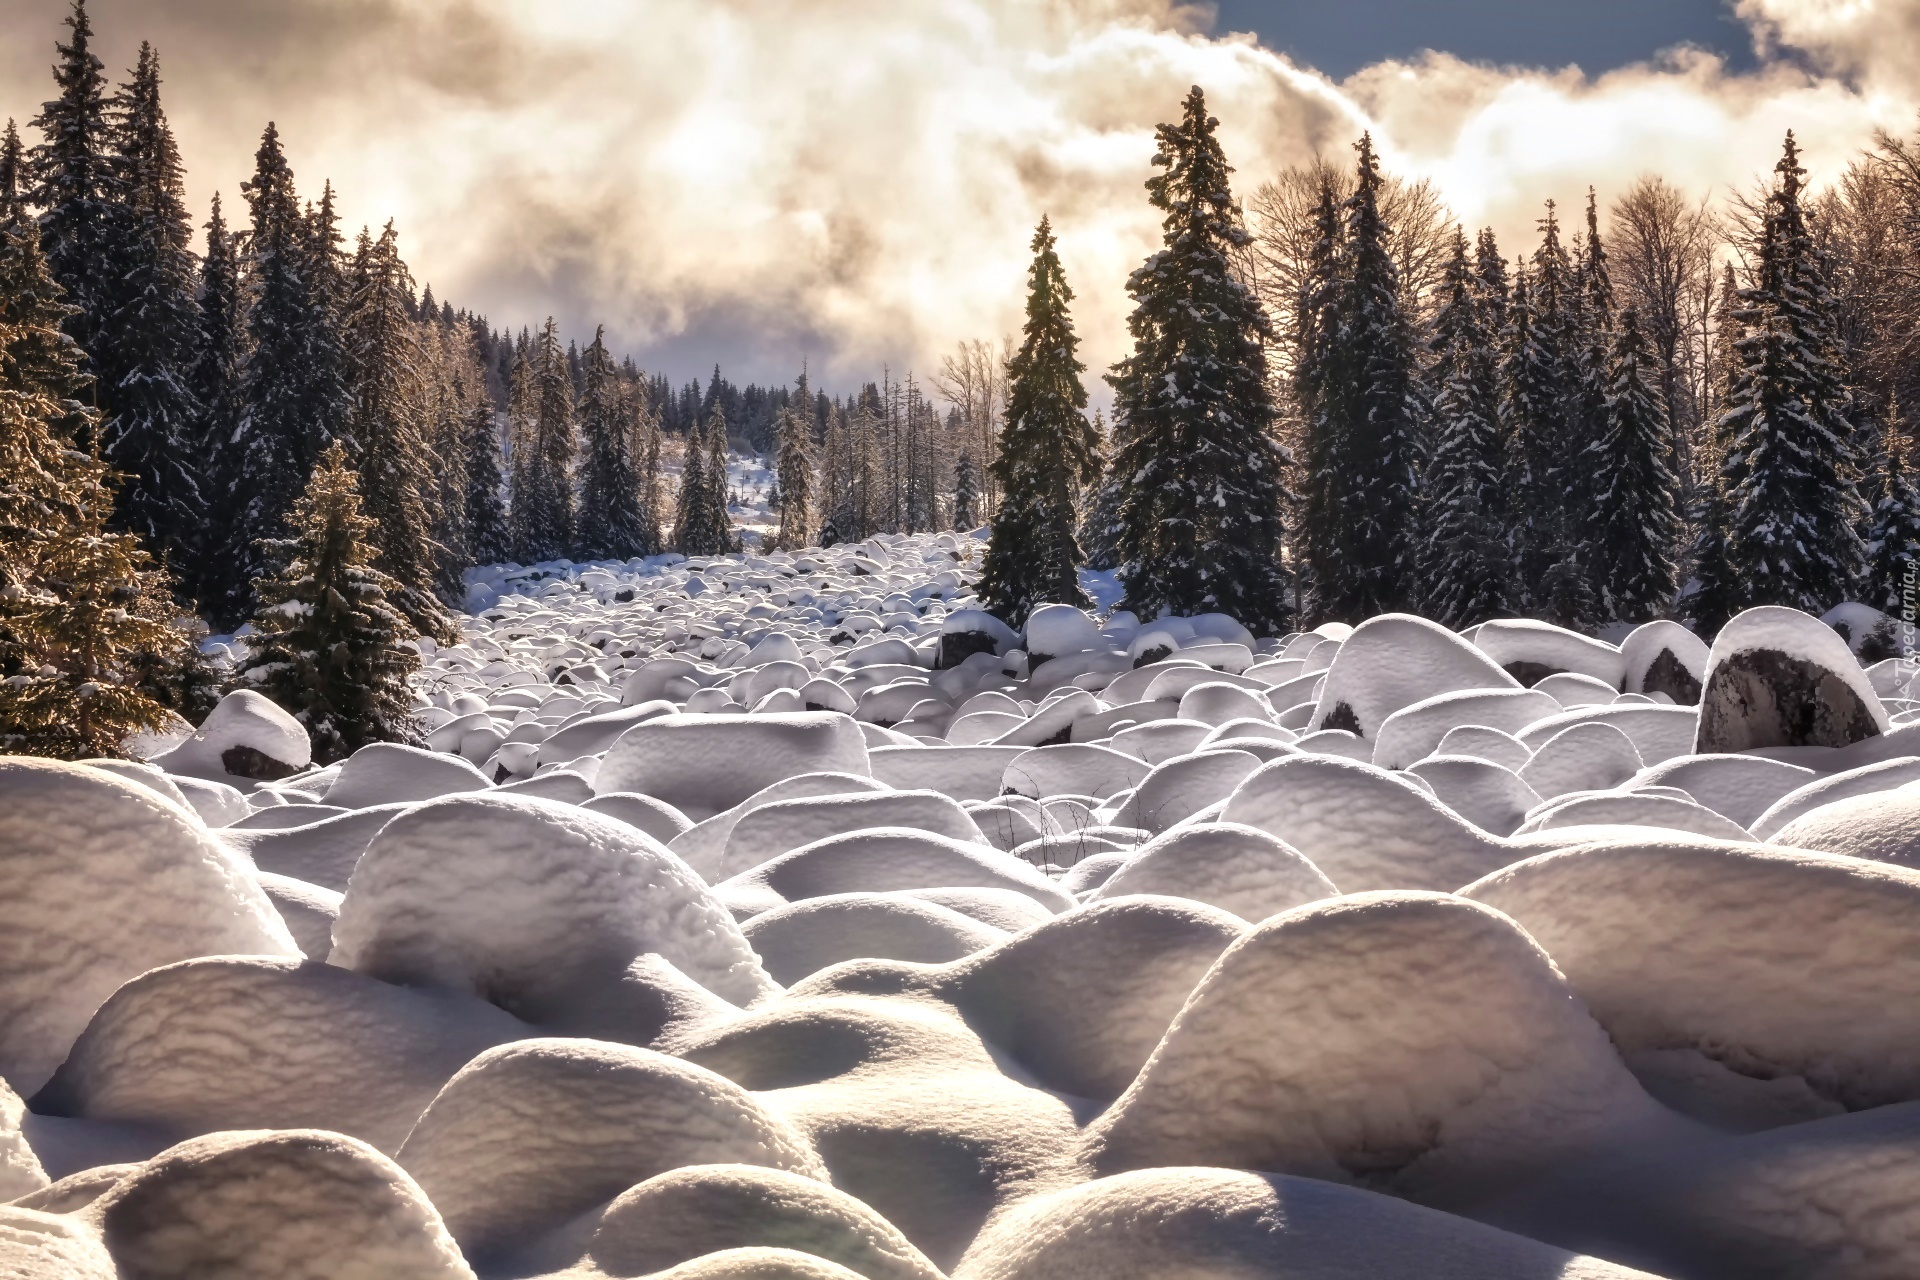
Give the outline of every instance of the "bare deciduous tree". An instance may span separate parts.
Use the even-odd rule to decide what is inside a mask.
[[[1658,175],[1643,175],[1613,205],[1610,212],[1611,275],[1622,305],[1637,308],[1659,364],[1659,385],[1666,402],[1677,459],[1683,475],[1691,471],[1691,456],[1708,409],[1708,360],[1714,284],[1714,259],[1720,233],[1704,199],[1695,200]]]

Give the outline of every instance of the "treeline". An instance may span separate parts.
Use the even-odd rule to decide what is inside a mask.
[[[1849,598],[1910,618],[1920,546],[1920,502],[1910,473],[1911,409],[1920,393],[1920,151],[1885,136],[1825,194],[1811,199],[1791,134],[1769,180],[1718,216],[1657,177],[1642,178],[1604,217],[1592,193],[1571,236],[1548,201],[1534,248],[1510,262],[1488,229],[1469,239],[1428,187],[1386,177],[1367,137],[1350,172],[1321,163],[1282,173],[1242,206],[1197,87],[1179,123],[1160,126],[1149,199],[1164,215],[1165,246],[1131,277],[1133,352],[1106,376],[1116,395],[1110,439],[1087,420],[1064,283],[1046,223],[1036,239],[1025,342],[1013,360],[1003,450],[992,465],[1005,487],[980,593],[1012,623],[1043,602],[1085,603],[1071,566],[1116,567],[1138,613],[1224,611],[1266,630],[1412,610],[1459,628],[1507,615],[1543,617],[1578,628],[1679,616],[1710,635],[1740,608],[1777,603],[1820,613]]]

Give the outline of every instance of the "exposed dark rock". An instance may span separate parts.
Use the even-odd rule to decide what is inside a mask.
[[[942,634],[936,660],[936,668],[942,670],[950,669],[958,666],[976,653],[995,653],[996,645],[992,635],[983,631],[961,631]]]
[[[1134,661],[1132,666],[1136,669],[1163,660],[1171,655],[1173,650],[1166,646],[1156,646],[1142,652]]]
[[[1843,678],[1821,665],[1774,650],[1763,649],[1737,653],[1713,668],[1702,696],[1700,718],[1695,743],[1695,753],[1729,753],[1779,746],[1841,747],[1880,734],[1870,710]]]
[[[275,759],[249,745],[238,745],[223,751],[221,758],[223,767],[229,775],[260,781],[272,781],[286,778],[301,772],[301,768]]]
[[[1649,694],[1657,692],[1668,694],[1677,705],[1699,705],[1702,690],[1699,681],[1674,654],[1670,649],[1662,649],[1648,667],[1639,692]]]
[[[1523,686],[1530,688],[1549,676],[1563,673],[1564,669],[1530,661],[1517,661],[1503,665],[1503,669]]]

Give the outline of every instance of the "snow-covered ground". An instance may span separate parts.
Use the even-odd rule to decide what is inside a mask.
[[[1711,648],[1666,622],[1603,642],[1535,623],[1493,623],[1461,635],[1409,616],[1263,639],[1220,616],[1150,622],[1108,612],[1115,584],[1090,574],[1100,616],[1049,606],[1018,636],[974,607],[975,539],[941,533],[800,553],[479,571],[461,644],[428,653],[419,692],[426,747],[379,746],[316,769],[296,723],[247,692],[149,765],[0,760],[0,1276],[361,1279],[647,1276],[675,1280],[1550,1280],[1889,1280],[1920,1275],[1920,697],[1912,662],[1863,666],[1822,621],[1778,609],[1744,614]]]

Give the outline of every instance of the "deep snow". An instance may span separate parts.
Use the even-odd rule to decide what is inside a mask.
[[[1101,613],[1048,607],[1022,636],[977,611],[975,538],[940,533],[789,554],[492,568],[473,574],[460,644],[422,647],[421,747],[378,746],[318,770],[294,721],[253,694],[232,695],[202,730],[146,739],[154,763],[0,761],[0,1273],[28,1277],[941,1280],[1387,1280],[1878,1279],[1920,1275],[1914,1108],[1920,1105],[1920,751],[1910,669],[1860,666],[1818,619],[1757,610],[1709,648],[1669,622],[1608,642],[1521,620],[1455,632],[1403,615],[1260,638],[1220,615],[1146,623],[1114,612],[1111,575],[1085,576]],[[1839,717],[1846,746],[1794,739]]]

